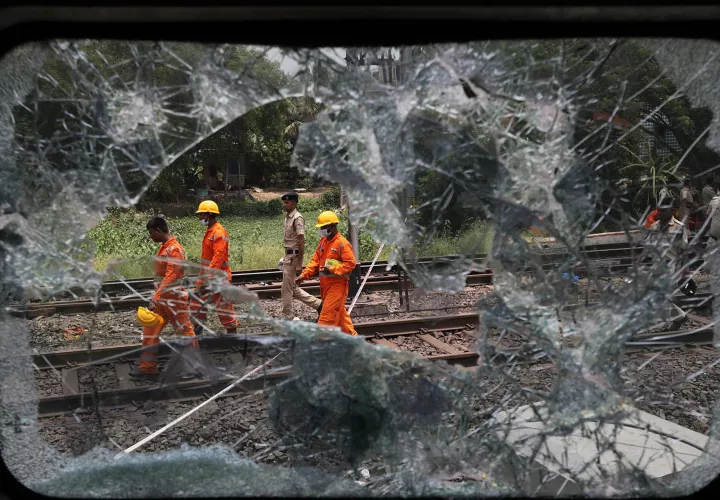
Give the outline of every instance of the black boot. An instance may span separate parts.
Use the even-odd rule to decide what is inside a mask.
[[[680,285],[682,286],[681,291],[687,296],[691,297],[695,295],[696,293],[697,287],[695,283],[692,279],[689,279],[688,282],[683,285],[683,280],[680,281]]]
[[[237,334],[237,327],[233,327],[226,330],[227,332],[227,334]]]
[[[194,333],[196,337],[198,337],[202,334],[203,330],[203,329],[201,325],[195,325],[194,328]]]
[[[186,372],[181,372],[178,377],[181,381],[187,381],[199,378],[202,378],[202,375],[194,371],[184,371]]]
[[[318,315],[318,319],[317,317],[316,323],[320,322],[319,321],[320,316],[322,312],[323,303],[321,302],[317,309]]]
[[[159,377],[159,373],[151,373],[145,372],[141,370],[137,367],[133,367],[129,373],[130,378],[138,380],[157,381]]]

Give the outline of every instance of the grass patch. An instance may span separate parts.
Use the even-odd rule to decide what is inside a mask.
[[[464,254],[468,255],[478,253],[484,253],[489,251],[492,243],[493,232],[488,223],[476,223],[454,235],[441,235],[432,239],[429,243],[426,244],[420,253],[422,257],[435,256],[442,256],[456,254]]]
[[[152,276],[153,266],[151,257],[157,252],[158,245],[149,240],[145,226],[151,215],[139,212],[114,210],[100,224],[91,230],[86,245],[88,251],[95,246],[94,268],[103,273],[111,261],[124,261],[112,265],[113,275],[123,276],[128,279]],[[230,266],[233,271],[255,269],[276,268],[279,260],[283,255],[283,212],[273,216],[245,216],[233,215],[221,216],[219,220],[230,234]],[[469,252],[485,252],[489,247],[492,233],[486,224],[475,224],[459,234],[439,236],[423,245],[419,256],[436,256]],[[196,217],[184,217],[168,218],[170,230],[185,248],[189,261],[199,262],[202,240],[205,230]],[[303,211],[307,226],[305,264],[310,260],[320,238],[313,223],[321,211],[321,206],[314,209]],[[379,246],[367,232],[361,232],[360,251],[360,260],[372,260]],[[347,216],[344,212],[340,217],[340,231],[347,236]],[[393,249],[385,246],[378,260],[386,260]]]

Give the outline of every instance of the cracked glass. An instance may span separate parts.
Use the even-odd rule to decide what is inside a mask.
[[[0,265],[2,269],[2,458],[20,482],[39,493],[65,497],[479,495],[677,496],[695,492],[715,479],[720,469],[720,329],[715,325],[720,205],[714,174],[720,163],[717,43],[696,39],[559,39],[416,46],[309,49],[160,42],[63,40],[19,46],[0,60]],[[323,325],[310,298],[295,321],[278,306],[284,254],[282,203],[262,198],[262,185],[297,189],[302,194],[322,184],[342,186],[335,197],[299,198],[305,218],[305,264],[320,241],[314,218],[331,203],[358,258],[364,292],[347,300],[357,337]],[[212,232],[211,246],[229,238],[228,264],[206,257],[195,205],[207,197],[216,200],[228,235]],[[151,344],[145,341],[136,308],[152,304],[168,323]],[[133,382],[128,375],[134,365],[161,358],[160,378]],[[149,241],[149,222],[161,214],[178,240]],[[172,275],[158,296],[151,277]],[[308,283],[306,289],[318,296],[323,285]],[[233,200],[232,191],[258,200]]]

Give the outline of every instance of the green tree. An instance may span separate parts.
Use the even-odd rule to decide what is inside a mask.
[[[622,187],[633,203],[624,205],[625,209],[638,214],[644,211],[653,179],[671,181],[687,174],[697,175],[720,161],[720,156],[705,145],[705,140],[695,141],[709,125],[712,116],[708,109],[693,108],[688,99],[678,92],[677,86],[659,67],[647,45],[631,40],[546,40],[533,43],[521,42],[493,42],[492,47],[513,60],[518,76],[514,79],[520,83],[505,83],[510,90],[531,90],[553,96],[562,90],[562,95],[570,96],[575,116],[575,149],[609,186]],[[620,190],[616,189],[606,193],[604,204],[614,203]],[[666,130],[676,138],[679,146],[674,146],[666,141]],[[668,156],[659,158],[655,148],[662,147],[670,151]],[[657,128],[653,128],[648,119],[651,114]],[[607,124],[612,116],[612,125]]]

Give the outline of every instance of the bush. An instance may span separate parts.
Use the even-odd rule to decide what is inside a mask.
[[[94,244],[97,254],[111,254],[117,257],[126,258],[154,254],[156,250],[154,243],[149,240],[146,225],[152,214],[124,210],[115,208],[108,211],[107,218],[89,231],[87,244]]]
[[[273,217],[283,213],[283,202],[279,199],[274,199],[266,202],[243,200],[238,201],[224,202],[222,205],[222,216],[229,216],[254,217]]]
[[[296,182],[298,188],[309,189],[313,188],[313,187],[315,183],[312,177],[304,177],[306,178],[302,178]]]
[[[284,203],[280,198],[276,198],[267,202],[267,210],[269,211],[268,215],[275,215],[279,213],[283,213]]]
[[[263,202],[233,202],[223,206],[223,215],[219,218],[230,234],[230,265],[232,270],[274,268],[283,253],[283,214],[277,199],[274,204]],[[110,260],[121,259],[131,259],[125,263],[113,265],[113,272],[129,278],[150,276],[153,270],[152,259],[159,246],[148,239],[145,225],[151,214],[113,208],[101,223],[90,231],[87,247],[96,246],[95,268],[101,272]],[[434,256],[487,251],[490,247],[493,233],[489,224],[484,221],[469,224],[462,232],[454,234],[439,234],[417,247],[419,256]],[[206,230],[194,216],[168,218],[170,230],[185,247],[188,259],[199,263],[202,238]],[[314,227],[314,222],[321,210],[312,208],[322,204],[322,200],[303,197],[299,203],[307,224],[305,264],[310,260],[319,240],[319,233]],[[360,259],[365,261],[372,260],[379,246],[370,235],[371,221],[360,232]],[[338,214],[340,220],[339,231],[349,239],[347,211]],[[379,259],[387,259],[392,249],[386,245]],[[265,214],[251,216],[251,212]]]
[[[298,205],[298,210],[302,213],[318,211],[318,212],[323,211],[327,209],[322,202],[321,198],[312,198],[300,197]]]
[[[268,186],[275,187],[285,187],[289,186],[293,183],[291,175],[287,172],[282,171],[271,174],[268,179]]]
[[[237,201],[231,201],[223,202],[221,206],[222,216],[257,217],[274,217],[283,214],[283,201],[279,198],[268,201],[255,201],[244,199]],[[325,197],[317,198],[299,197],[298,210],[304,214],[307,212],[317,212],[335,209],[338,207],[327,203]]]
[[[341,188],[337,185],[333,185],[330,189],[323,193],[321,197],[322,207],[326,210],[331,210],[336,209],[340,207],[340,202]]]

